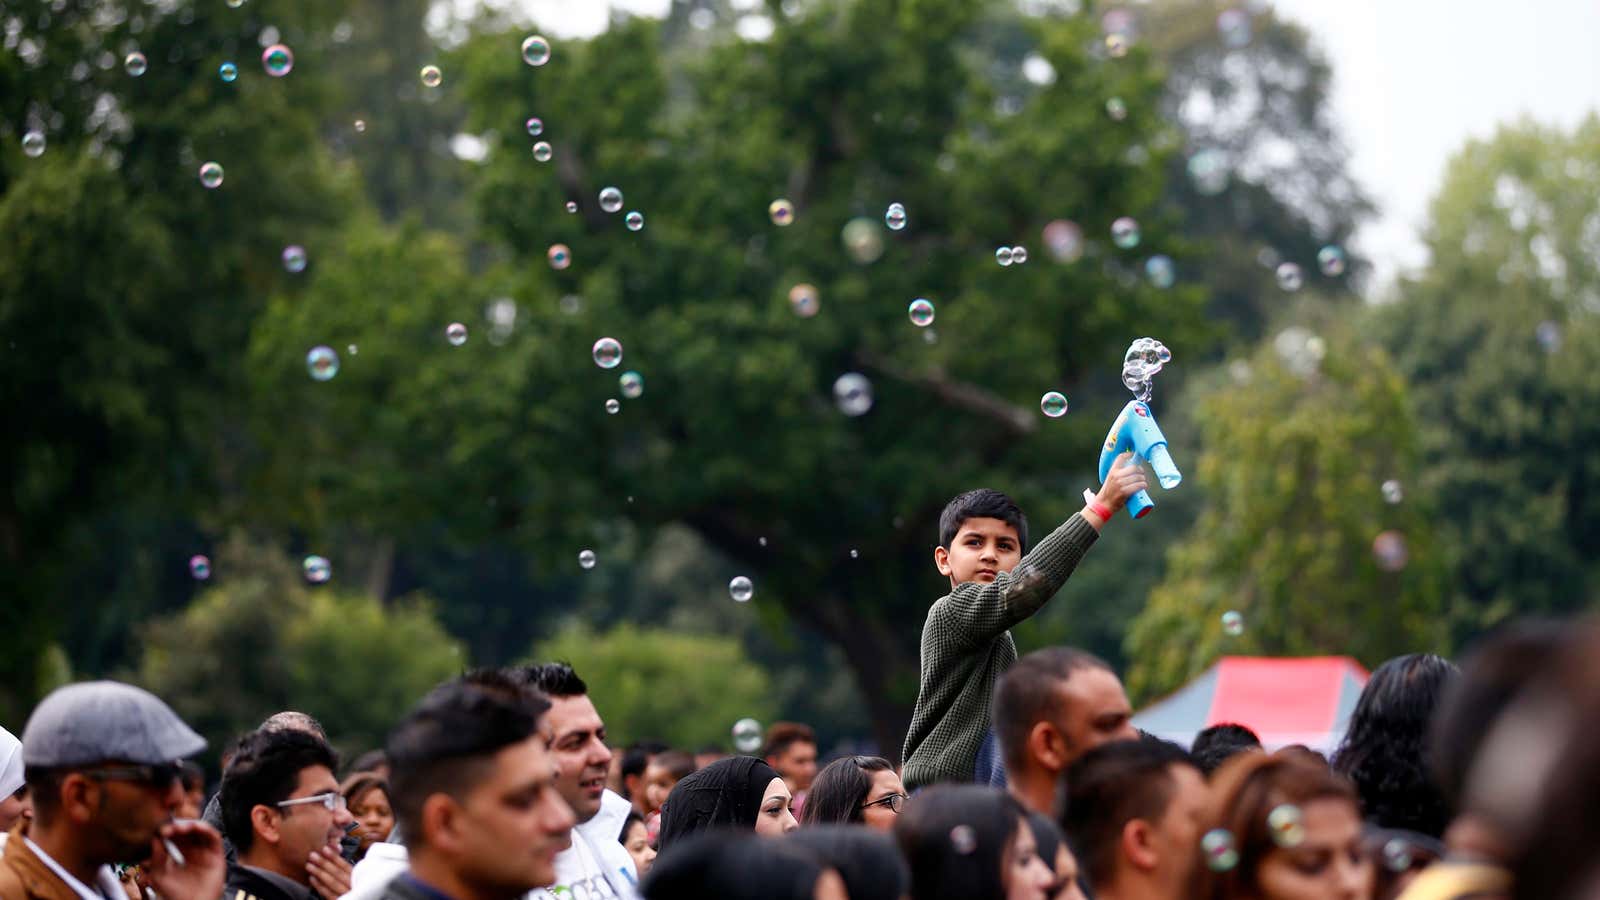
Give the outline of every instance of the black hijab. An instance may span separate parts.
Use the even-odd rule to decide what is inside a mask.
[[[753,830],[767,786],[779,775],[759,757],[738,756],[717,761],[683,778],[676,784],[663,804],[658,841],[659,848],[664,851],[675,841],[695,833],[714,828],[733,828],[748,831]]]
[[[728,835],[706,831],[681,837],[671,850],[660,856],[639,888],[644,900],[813,900],[817,881],[829,867],[804,848],[784,840],[760,838],[750,832]]]

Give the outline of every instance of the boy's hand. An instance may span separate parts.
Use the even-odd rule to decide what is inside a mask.
[[[1117,457],[1096,497],[1096,501],[1104,506],[1114,514],[1125,507],[1129,498],[1148,487],[1145,471],[1143,467],[1132,464],[1133,452],[1127,451]]]

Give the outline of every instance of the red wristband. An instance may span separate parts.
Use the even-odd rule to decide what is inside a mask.
[[[1097,501],[1092,500],[1087,503],[1087,508],[1101,518],[1103,522],[1108,522],[1112,519],[1112,514],[1109,508]]]

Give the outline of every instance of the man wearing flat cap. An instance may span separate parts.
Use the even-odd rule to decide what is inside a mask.
[[[127,900],[112,865],[141,864],[149,884],[166,900],[214,900],[221,894],[225,872],[220,836],[215,829],[196,821],[174,821],[173,814],[183,800],[180,760],[204,749],[206,743],[155,695],[126,684],[106,681],[75,684],[54,691],[39,704],[22,732],[22,755],[34,819],[14,826],[0,860],[0,900]]]

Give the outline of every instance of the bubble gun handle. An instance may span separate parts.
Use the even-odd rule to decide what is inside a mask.
[[[1168,452],[1166,440],[1147,404],[1139,400],[1133,400],[1127,404],[1109,431],[1099,461],[1099,476],[1103,484],[1117,456],[1131,449],[1134,453],[1133,464],[1138,465],[1148,460],[1163,489],[1174,489],[1181,483],[1182,477]],[[1138,520],[1152,510],[1155,504],[1146,491],[1141,491],[1128,500],[1126,507],[1131,517]]]

